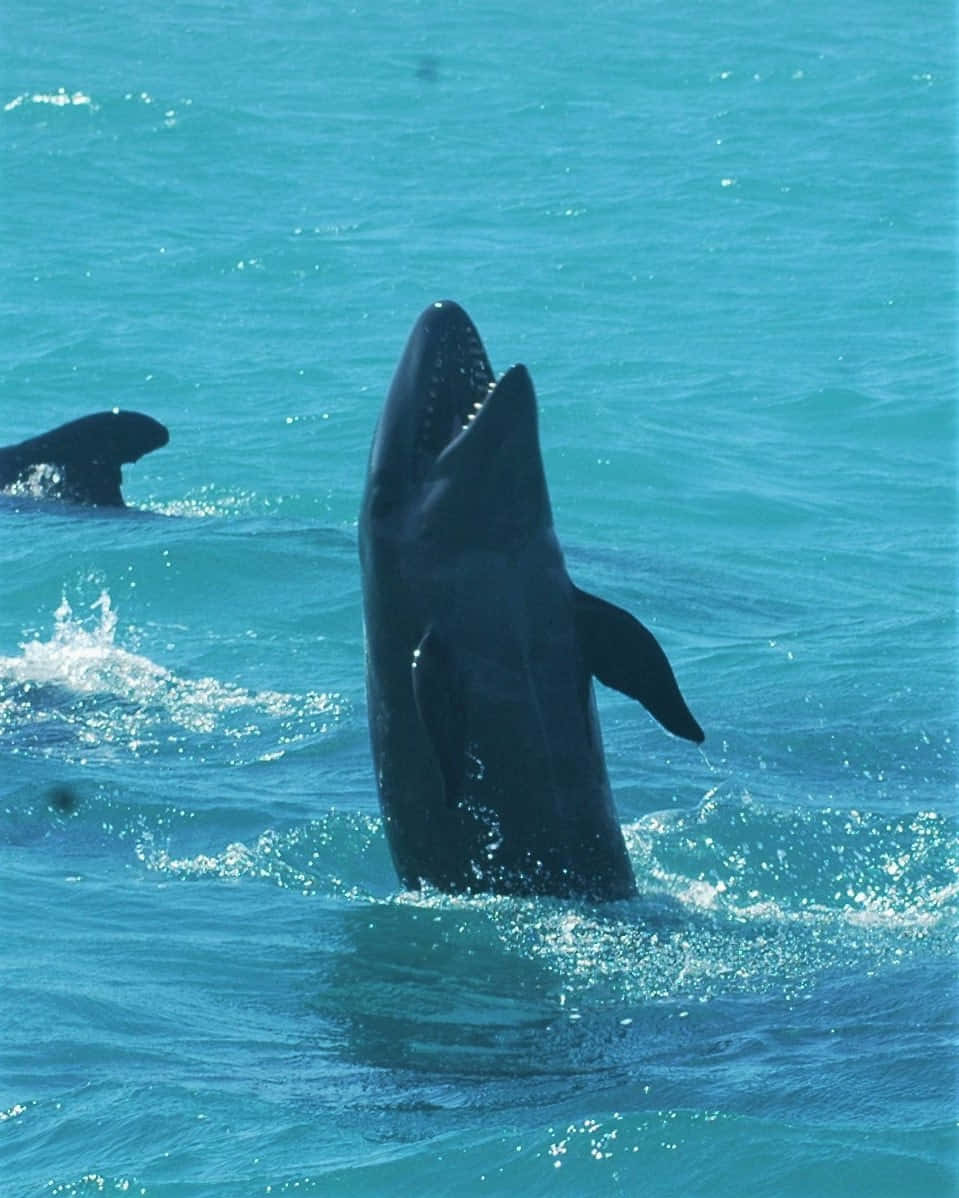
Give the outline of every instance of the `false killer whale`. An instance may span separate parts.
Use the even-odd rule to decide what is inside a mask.
[[[577,588],[569,578],[554,530],[538,435],[536,398],[526,367],[514,365],[497,383],[474,323],[457,303],[441,300],[426,309],[415,324],[396,370],[373,439],[359,523],[367,662],[367,699],[372,751],[387,840],[402,884],[412,890],[427,884],[447,892],[486,892],[614,900],[635,895],[635,880],[611,796],[592,686],[592,676],[638,700],[672,733],[699,743],[705,735],[688,709],[664,653],[651,633],[628,613]]]
[[[102,506],[124,507],[121,465],[134,462],[147,453],[168,444],[169,434],[164,425],[144,414],[115,409],[76,419],[38,436],[0,449],[0,490],[19,485],[34,496]]]

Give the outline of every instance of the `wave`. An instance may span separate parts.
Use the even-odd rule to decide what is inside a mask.
[[[266,829],[249,840],[198,852],[177,849],[169,828],[137,838],[137,858],[146,869],[177,880],[262,881],[334,903],[361,942],[364,955],[386,968],[399,951],[407,971],[423,970],[423,986],[435,984],[428,959],[443,945],[470,965],[462,984],[471,989],[477,960],[493,970],[497,961],[541,969],[566,1018],[576,1020],[580,1008],[657,1000],[705,1002],[722,996],[779,993],[796,999],[835,971],[868,972],[926,956],[945,957],[952,952],[959,915],[959,838],[950,820],[930,812],[896,820],[854,812],[787,812],[741,797],[720,803],[708,798],[694,814],[653,814],[624,829],[642,894],[635,900],[599,906],[546,898],[452,896],[435,891],[397,892],[379,817],[336,810],[317,820],[283,829]],[[423,953],[410,953],[410,945],[422,941]]]
[[[124,789],[122,794],[84,780],[80,804],[50,798],[45,812],[22,813],[18,837],[51,820],[67,835],[82,839],[84,827],[133,858],[146,873],[181,883],[270,884],[331,905],[371,960],[386,968],[401,945],[405,967],[423,969],[437,943],[491,968],[531,968],[543,977],[570,1020],[585,1006],[660,1000],[694,1003],[732,994],[781,993],[800,997],[832,971],[868,971],[953,951],[959,906],[959,840],[954,819],[931,810],[903,814],[776,803],[741,792],[711,790],[693,811],[652,812],[623,829],[642,893],[635,901],[601,906],[545,899],[398,892],[379,818],[363,811],[331,809],[334,773],[317,780],[311,771],[303,794],[328,810],[321,818],[304,820],[300,799],[265,816],[261,776],[232,777],[230,808],[203,807],[181,794],[176,808],[158,803],[154,792]],[[118,619],[106,589],[79,615],[65,598],[55,612],[53,634],[27,641],[17,656],[0,658],[0,744],[9,753],[80,765],[107,753],[137,758],[161,756],[227,765],[274,761],[339,724],[346,706],[337,694],[252,691],[211,678],[184,678],[119,642]],[[409,956],[408,945],[425,939],[424,954]],[[346,790],[354,795],[362,788],[350,774]],[[236,802],[237,789],[248,787],[247,802]]]

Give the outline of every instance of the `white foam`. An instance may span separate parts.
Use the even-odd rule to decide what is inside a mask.
[[[4,111],[8,112],[28,103],[58,107],[86,107],[95,112],[97,108],[90,96],[80,91],[69,92],[61,87],[56,92],[48,93],[22,93],[4,104]]]
[[[48,712],[40,704],[33,714],[34,721],[57,718],[67,720],[82,743],[126,743],[134,753],[169,736],[176,728],[198,734],[217,734],[236,742],[262,733],[260,720],[301,722],[305,717],[322,717],[311,729],[323,733],[341,716],[340,696],[328,693],[288,694],[276,691],[253,691],[209,677],[188,679],[117,643],[118,620],[108,592],[104,589],[85,615],[77,616],[65,597],[55,612],[53,636],[47,641],[37,637],[21,645],[21,657],[0,657],[0,681],[17,684],[28,690],[51,685],[77,697],[102,696],[105,703],[81,703],[65,713],[61,702]],[[273,745],[265,752],[272,760],[285,751]]]

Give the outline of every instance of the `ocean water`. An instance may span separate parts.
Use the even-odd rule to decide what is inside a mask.
[[[703,2],[531,6],[177,0],[161,5],[6,5],[0,96],[0,445],[104,407],[137,407],[169,425],[170,444],[126,471],[126,514],[0,496],[0,1189],[13,1198],[127,1193],[162,1198],[322,1195],[937,1196],[957,1191],[957,1071],[955,10],[946,4]],[[409,327],[426,303],[446,295],[471,311],[497,370],[522,359],[534,377],[557,528],[576,582],[637,613],[660,637],[707,737],[703,752],[671,738],[621,695],[598,693],[609,771],[642,895],[614,906],[400,892],[379,818],[366,734],[356,516],[372,427]]]

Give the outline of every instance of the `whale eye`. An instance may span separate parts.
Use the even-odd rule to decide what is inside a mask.
[[[374,520],[382,520],[387,518],[394,512],[398,505],[401,492],[397,479],[388,475],[378,474],[371,482],[367,492],[367,508],[370,515]]]
[[[396,504],[389,493],[388,489],[382,486],[375,486],[372,491],[369,505],[372,516],[377,519],[381,519],[387,516]]]

